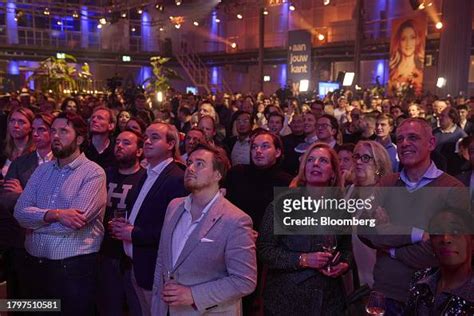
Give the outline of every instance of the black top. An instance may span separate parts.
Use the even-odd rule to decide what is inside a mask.
[[[108,146],[100,155],[94,145],[91,142],[84,152],[84,153],[88,159],[98,164],[105,170],[109,168],[117,166],[115,157],[114,152],[114,142],[111,140]]]

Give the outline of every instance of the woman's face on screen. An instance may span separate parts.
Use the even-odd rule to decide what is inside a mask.
[[[400,42],[401,51],[404,57],[408,57],[413,55],[415,53],[416,43],[416,35],[415,30],[411,27],[405,27],[401,33]]]

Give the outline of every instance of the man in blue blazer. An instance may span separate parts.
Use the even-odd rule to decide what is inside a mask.
[[[174,161],[179,158],[178,146],[179,142],[178,134],[174,126],[166,123],[152,123],[145,132],[144,155],[148,162],[147,175],[141,180],[139,192],[127,219],[114,219],[111,223],[111,230],[115,238],[123,241],[125,253],[131,260],[133,265],[132,282],[140,302],[143,315],[149,314],[151,303],[151,292],[161,230],[164,220],[166,208],[172,199],[186,195],[183,180],[184,171]]]

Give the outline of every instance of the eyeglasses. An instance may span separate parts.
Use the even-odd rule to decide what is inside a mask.
[[[320,124],[316,124],[316,128],[319,129],[326,129],[332,126],[330,124],[322,123]]]
[[[352,157],[355,162],[356,162],[360,159],[363,163],[367,163],[372,159],[374,159],[375,158],[371,156],[366,154],[361,155],[357,154],[353,154]]]

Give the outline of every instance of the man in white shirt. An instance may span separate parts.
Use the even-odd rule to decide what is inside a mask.
[[[230,164],[224,153],[206,145],[199,145],[189,156],[184,180],[185,186],[192,193],[187,197],[173,200],[168,207],[162,232],[153,285],[152,315],[199,315],[209,312],[224,315],[241,315],[241,298],[254,291],[256,285],[257,271],[255,247],[256,234],[253,230],[251,218],[223,197],[219,190],[219,183],[223,180]]]
[[[118,239],[124,241],[124,250],[127,256],[132,259],[133,268],[132,273],[132,282],[138,297],[143,315],[148,315],[150,310],[152,285],[160,235],[165,215],[166,208],[170,201],[177,197],[185,196],[186,192],[184,188],[183,179],[184,172],[174,161],[179,158],[179,137],[176,129],[173,125],[165,123],[152,123],[145,131],[144,155],[148,162],[147,175],[139,184],[140,190],[127,220],[113,220],[112,234]]]

